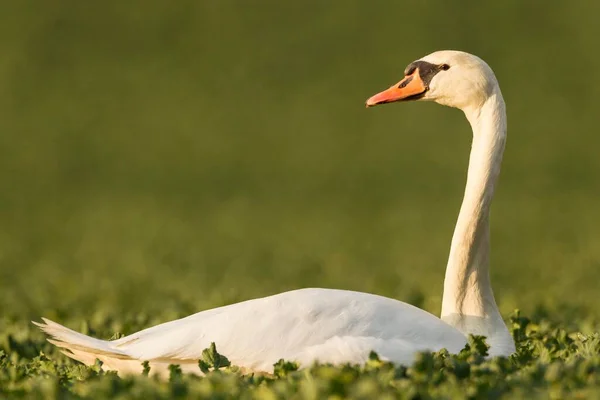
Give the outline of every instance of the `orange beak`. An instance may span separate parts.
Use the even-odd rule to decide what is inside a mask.
[[[413,99],[424,93],[428,88],[422,80],[420,76],[418,68],[410,75],[404,77],[405,78],[396,84],[385,90],[369,98],[366,102],[366,107],[370,107],[382,104]]]

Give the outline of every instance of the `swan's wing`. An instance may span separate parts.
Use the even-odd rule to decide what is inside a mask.
[[[401,364],[408,364],[412,363],[417,352],[429,350],[435,350],[426,345],[403,339],[398,338],[390,339],[384,339],[368,336],[336,336],[327,340],[323,343],[308,347],[299,352],[293,359],[303,365],[309,365],[315,361],[334,364],[349,363],[363,364],[368,360],[369,356],[372,351],[376,352],[381,360],[390,361]]]
[[[303,289],[264,298],[252,300],[202,312],[185,318],[153,327],[112,342],[116,350],[139,360],[157,360],[174,362],[196,360],[202,357],[202,351],[215,341],[219,353],[228,357],[233,364],[252,369],[269,371],[277,360],[281,358],[308,363],[317,359],[324,362],[362,362],[372,349],[382,356],[396,362],[405,362],[406,355],[412,356],[415,351],[448,347],[455,352],[464,346],[465,340],[463,335],[431,314],[410,305],[382,297],[357,292],[323,289]]]

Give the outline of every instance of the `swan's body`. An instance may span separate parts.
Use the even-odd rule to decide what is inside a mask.
[[[167,370],[168,365],[179,363],[184,371],[200,372],[197,362],[205,348],[215,341],[219,353],[228,357],[232,364],[254,371],[270,372],[278,359],[295,360],[302,365],[309,365],[315,360],[336,363],[363,363],[372,349],[381,356],[399,363],[411,363],[417,350],[435,350],[445,347],[452,352],[459,352],[466,343],[464,335],[435,316],[413,306],[393,299],[365,293],[330,289],[300,289],[268,297],[251,300],[201,312],[182,319],[155,326],[114,341],[101,341],[87,337],[46,320],[44,330],[61,342],[56,345],[67,347],[73,354],[66,355],[92,365],[97,357],[104,362],[104,367],[122,372],[142,372],[141,360],[150,360],[154,371]],[[158,365],[151,360],[161,361],[162,365]]]
[[[205,349],[214,341],[220,353],[228,357],[232,363],[250,371],[270,372],[278,359],[295,360],[305,367],[315,361],[338,363],[363,363],[372,349],[385,359],[399,363],[411,363],[416,352],[445,348],[455,353],[466,345],[468,334],[486,335],[491,355],[509,355],[515,351],[514,343],[499,313],[490,284],[488,271],[489,247],[489,212],[495,182],[499,173],[506,135],[506,119],[504,102],[494,74],[484,61],[467,53],[442,50],[410,64],[402,81],[367,100],[367,106],[396,101],[414,99],[431,100],[463,110],[473,129],[473,140],[465,194],[452,242],[445,280],[441,319],[411,305],[392,299],[365,293],[327,289],[302,289],[209,310],[143,330],[115,341],[103,341],[80,334],[46,319],[44,324],[38,324],[68,356],[87,364],[93,364],[97,358],[104,362],[103,368],[124,373],[142,372],[142,361],[149,361],[153,372],[161,374],[167,373],[169,364],[179,364],[185,372],[201,373],[196,363]]]

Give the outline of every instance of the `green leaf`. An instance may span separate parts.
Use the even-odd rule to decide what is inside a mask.
[[[198,361],[198,363],[199,369],[205,374],[209,372],[210,368],[210,365],[202,359]]]
[[[225,356],[221,355],[217,352],[216,343],[212,342],[209,348],[202,350],[202,359],[207,366],[215,369],[216,370],[220,368],[230,366],[231,364],[229,360]]]
[[[182,371],[180,366],[175,364],[170,364],[168,368],[169,369],[169,373],[170,381],[179,380],[182,376]]]
[[[148,362],[147,360],[142,363],[143,368],[143,372],[141,373],[145,376],[148,376],[151,369],[149,361]]]
[[[290,372],[293,372],[298,370],[299,366],[297,363],[293,362],[286,361],[282,359],[279,360],[279,361],[274,364],[274,375],[280,378],[282,378],[288,376]]]

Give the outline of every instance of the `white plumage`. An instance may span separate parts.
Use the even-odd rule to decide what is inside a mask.
[[[415,351],[431,349],[431,343],[437,343],[435,350],[446,347],[451,351],[459,351],[465,344],[465,336],[433,315],[411,305],[380,296],[357,292],[329,289],[301,289],[212,309],[146,329],[114,341],[97,340],[73,331],[46,319],[42,329],[55,338],[53,343],[72,352],[69,356],[87,364],[93,364],[97,358],[104,362],[105,368],[126,372],[142,372],[141,360],[149,360],[153,372],[166,371],[169,364],[180,364],[184,370],[200,372],[197,363],[203,350],[215,342],[220,353],[228,357],[232,364],[254,371],[272,372],[273,364],[280,359],[295,360],[307,366],[315,360],[334,363],[363,363],[372,349],[383,358],[404,363],[411,362]]]
[[[495,76],[486,63],[471,54],[454,51],[440,51],[432,54],[410,65],[403,80],[389,89],[374,96],[367,101],[368,106],[402,100],[431,100],[463,110],[472,126],[474,135],[465,194],[452,242],[445,280],[442,315],[441,319],[411,305],[373,294],[331,289],[301,289],[208,310],[177,320],[158,325],[113,341],[98,340],[79,333],[46,319],[37,325],[54,339],[48,339],[61,348],[66,355],[89,365],[100,359],[104,369],[127,373],[141,373],[143,361],[149,361],[152,373],[167,374],[169,364],[179,364],[184,372],[200,373],[198,362],[204,349],[214,341],[220,353],[228,357],[232,363],[249,371],[272,372],[274,363],[281,359],[299,362],[304,367],[316,361],[335,363],[363,363],[374,350],[384,359],[403,364],[412,362],[416,352],[446,348],[451,352],[459,352],[466,343],[468,334],[487,335],[491,355],[508,355],[514,352],[514,343],[501,317],[495,302],[488,275],[489,231],[489,210],[506,138],[506,121],[504,103]]]

